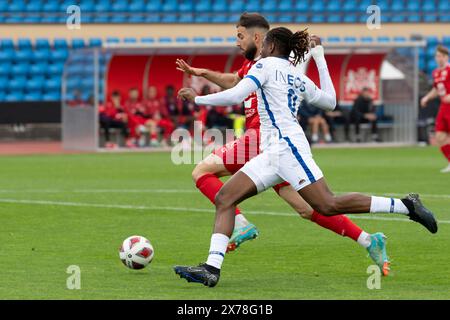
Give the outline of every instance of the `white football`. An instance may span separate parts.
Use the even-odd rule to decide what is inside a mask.
[[[122,245],[119,249],[119,256],[124,265],[132,269],[142,269],[146,267],[152,260],[154,256],[154,250],[149,240],[144,237],[135,235],[127,238],[123,241]]]

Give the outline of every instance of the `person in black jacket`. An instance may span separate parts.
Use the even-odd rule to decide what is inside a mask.
[[[376,106],[374,106],[371,91],[370,89],[365,87],[362,90],[359,95],[355,100],[352,108],[351,115],[352,120],[355,125],[355,130],[357,142],[361,142],[360,127],[361,123],[371,123],[372,140],[379,142],[377,123]]]

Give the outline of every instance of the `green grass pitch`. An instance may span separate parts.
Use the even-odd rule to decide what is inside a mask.
[[[195,188],[190,175],[193,165],[174,166],[171,162],[169,153],[133,154],[92,154],[45,156],[9,156],[0,158],[0,299],[450,299],[450,176],[438,173],[445,162],[436,148],[388,148],[383,149],[315,149],[314,154],[334,192],[358,191],[370,194],[399,196],[412,191],[421,193],[425,204],[433,210],[440,221],[438,234],[432,235],[419,224],[397,220],[404,218],[397,215],[377,215],[351,216],[355,222],[369,232],[383,231],[388,237],[388,253],[392,260],[392,275],[381,280],[381,289],[368,290],[367,285],[367,269],[371,262],[365,250],[351,240],[342,237],[300,218],[270,190],[243,203],[241,207],[248,218],[258,226],[261,235],[258,239],[244,244],[239,250],[226,256],[219,285],[213,289],[179,279],[172,270],[174,264],[196,264],[206,259],[213,224],[214,208]],[[126,269],[118,259],[118,247],[125,238],[136,233],[150,239],[155,249],[155,258],[148,268],[138,271]],[[72,264],[81,268],[81,290],[70,290],[66,288],[67,268]]]

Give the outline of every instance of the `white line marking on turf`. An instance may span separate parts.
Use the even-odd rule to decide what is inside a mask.
[[[26,189],[22,190],[18,189],[17,190],[7,189],[0,189],[0,193],[19,193],[23,194],[28,193],[91,193],[198,193],[199,191],[195,189],[82,189],[68,190],[38,189]],[[370,194],[374,195],[383,196],[404,197],[407,193],[391,193],[387,192],[383,193],[373,192],[364,192],[364,191],[360,193],[366,194]],[[423,198],[427,198],[450,199],[450,194],[426,194],[418,193]],[[336,191],[335,194],[346,194],[351,192],[347,192]]]
[[[163,206],[140,206],[130,205],[108,204],[83,203],[77,202],[61,202],[57,201],[35,200],[2,199],[0,197],[0,203],[23,204],[45,205],[54,206],[86,207],[97,208],[125,209],[128,210],[155,210],[176,211],[183,212],[181,211],[198,212],[207,212],[212,213],[213,209],[179,207]],[[364,216],[360,215],[354,215],[350,215],[352,219],[359,219],[368,220],[412,222],[411,220],[404,218],[394,218],[380,217],[373,214]],[[297,217],[297,214],[293,213],[274,212],[266,211],[252,211],[250,210],[245,212],[246,214],[280,216]],[[437,222],[444,224],[450,224],[450,220],[440,220]]]

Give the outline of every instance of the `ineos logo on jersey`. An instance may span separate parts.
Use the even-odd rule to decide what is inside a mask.
[[[275,80],[282,83],[287,84],[288,84],[301,91],[302,92],[306,91],[305,84],[306,82],[301,80],[300,77],[294,77],[293,75],[289,74],[285,74],[282,72],[278,70],[276,70],[276,76]]]

